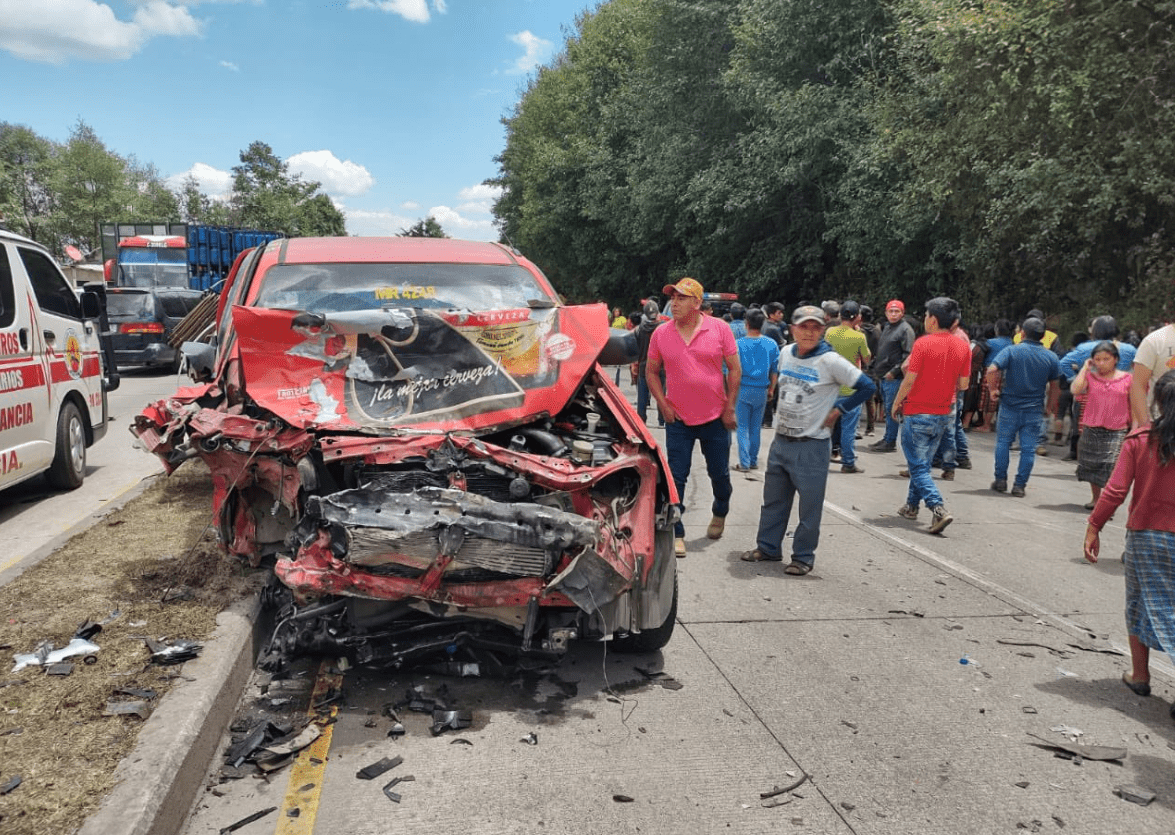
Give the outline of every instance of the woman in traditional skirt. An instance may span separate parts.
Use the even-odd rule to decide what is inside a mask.
[[[1125,575],[1126,579],[1126,621],[1133,670],[1123,675],[1123,681],[1136,695],[1150,695],[1149,653],[1152,648],[1172,654],[1175,649],[1175,462],[1175,370],[1164,372],[1154,387],[1154,405],[1158,415],[1153,422],[1130,433],[1124,441],[1118,463],[1089,518],[1084,543],[1085,559],[1096,564],[1100,546],[1099,533],[1134,485],[1126,525]],[[1175,718],[1174,704],[1169,712]]]
[[[1129,392],[1132,375],[1117,369],[1119,354],[1117,346],[1111,341],[1103,341],[1097,344],[1071,384],[1070,389],[1075,398],[1086,395],[1080,413],[1081,432],[1077,450],[1077,479],[1089,483],[1092,496],[1085,509],[1093,510],[1102,489],[1111,477],[1130,423]]]

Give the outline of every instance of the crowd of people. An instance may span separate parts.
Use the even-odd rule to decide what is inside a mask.
[[[632,369],[642,421],[653,404],[665,429],[665,453],[679,497],[685,495],[695,441],[701,446],[714,497],[706,537],[720,539],[731,502],[731,433],[737,439],[736,471],[758,470],[762,426],[775,428],[767,454],[755,547],[741,556],[747,562],[781,562],[793,504],[799,506],[785,573],[803,576],[814,568],[830,462],[846,474],[862,473],[856,443],[885,426],[867,449],[877,453],[903,452],[908,496],[896,513],[914,521],[924,504],[930,513],[929,532],[940,535],[953,520],[932,473],[952,481],[956,468],[971,469],[967,432],[996,432],[992,491],[1025,497],[1036,458],[1059,446],[1091,491],[1084,554],[1091,563],[1098,560],[1101,530],[1132,489],[1125,551],[1127,623],[1133,667],[1122,679],[1135,693],[1149,695],[1149,650],[1175,651],[1175,325],[1165,324],[1141,338],[1134,331],[1122,336],[1113,316],[1102,315],[1064,344],[1040,310],[1029,310],[1022,320],[965,326],[958,303],[943,296],[926,301],[921,319],[907,314],[903,300],[887,301],[882,322],[873,323],[872,309],[853,300],[800,305],[785,325],[783,305],[733,305],[723,318],[709,314],[700,282],[688,277],[662,289],[670,299],[668,318],[652,302],[621,323],[636,330],[641,359]],[[675,540],[676,556],[686,556],[683,523],[678,519]],[[1018,447],[1018,462],[1009,482],[1012,452]]]

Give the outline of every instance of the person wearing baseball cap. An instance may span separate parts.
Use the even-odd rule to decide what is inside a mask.
[[[894,398],[901,384],[902,374],[902,364],[913,348],[915,337],[913,327],[904,319],[905,305],[900,299],[892,299],[885,306],[886,323],[881,332],[872,371],[882,393],[886,425],[883,437],[867,448],[873,452],[895,452],[900,426],[891,413]]]
[[[736,405],[741,378],[738,349],[731,329],[723,320],[702,315],[703,287],[695,278],[683,278],[675,283],[664,285],[663,292],[670,297],[672,320],[654,331],[650,339],[645,377],[647,385],[665,421],[665,452],[682,510],[695,441],[700,443],[713,493],[712,518],[706,532],[708,538],[717,539],[722,536],[733,490],[729,472],[731,433],[737,426]],[[678,557],[686,556],[684,523],[679,519],[675,526],[675,552]],[[664,387],[661,381],[662,369],[665,376]]]
[[[830,458],[832,428],[841,414],[856,408],[872,396],[876,388],[868,376],[834,350],[824,338],[825,316],[822,308],[806,304],[793,311],[791,333],[795,342],[781,350],[777,379],[779,392],[774,438],[769,451],[755,549],[740,557],[747,562],[781,562],[783,544],[792,507],[798,493],[798,520],[794,530],[791,561],[784,569],[786,574],[802,576],[812,571],[816,555]],[[841,386],[850,386],[850,395],[841,396]]]

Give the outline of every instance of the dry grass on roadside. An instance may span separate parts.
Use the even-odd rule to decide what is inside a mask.
[[[113,787],[113,770],[133,746],[143,721],[135,716],[103,716],[105,706],[119,688],[152,689],[162,696],[185,668],[151,665],[143,637],[202,641],[212,635],[218,613],[254,591],[265,576],[220,553],[210,526],[212,485],[206,467],[194,461],[149,487],[143,494],[101,520],[0,591],[0,648],[0,702],[0,786],[19,773],[23,782],[7,796],[0,796],[0,830],[7,835],[58,835],[76,830]],[[102,631],[91,639],[101,647],[94,665],[84,665],[78,657],[71,676],[49,676],[38,666],[11,673],[13,654],[30,652],[44,639],[63,647],[83,621],[109,619]]]

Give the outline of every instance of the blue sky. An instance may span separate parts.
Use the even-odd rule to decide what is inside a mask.
[[[505,147],[501,117],[508,115],[534,71],[560,51],[578,13],[596,8],[597,0],[111,0],[0,0],[0,120],[27,126],[47,138],[63,143],[79,119],[91,126],[111,151],[152,164],[176,185],[191,171],[209,195],[224,194],[240,153],[253,141],[263,141],[307,179],[318,181],[345,214],[352,235],[393,234],[432,213],[452,238],[497,239],[489,210],[494,193],[481,183],[498,172],[492,158]]]

